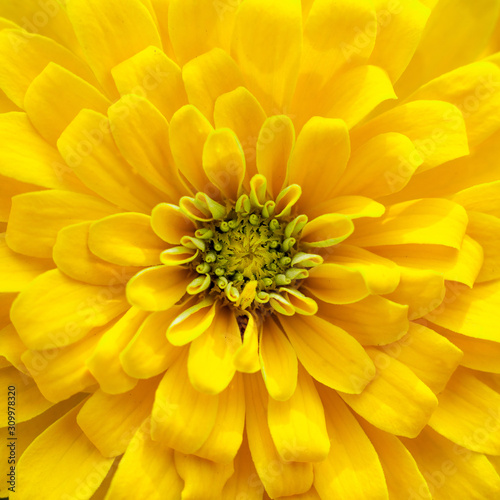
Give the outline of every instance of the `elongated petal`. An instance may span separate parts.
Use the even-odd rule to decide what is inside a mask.
[[[179,346],[187,344],[201,335],[210,327],[215,317],[217,310],[216,304],[209,300],[204,300],[188,308],[178,315],[170,325],[167,331],[167,339],[174,345]]]
[[[127,163],[122,159],[110,133],[110,123],[106,116],[91,110],[82,110],[65,130],[58,140],[58,148],[67,163],[86,186],[109,201],[128,210],[149,213],[152,207],[163,200],[159,191],[130,169]]]
[[[28,258],[14,252],[7,246],[4,235],[0,235],[0,293],[21,291],[23,287],[29,283],[40,274],[55,267],[50,259]]]
[[[23,362],[38,386],[48,400],[55,402],[61,401],[97,383],[85,363],[93,352],[102,335],[102,329],[99,329],[78,342],[64,347],[58,347],[57,341],[40,351],[29,350],[24,353],[22,357]]]
[[[325,320],[318,317],[296,316],[292,318],[280,318],[281,323],[296,353],[299,360],[309,373],[318,381],[330,387],[350,393],[359,394],[370,381],[374,374],[374,368],[373,364],[359,343],[344,331]]]
[[[268,420],[270,432],[277,450],[282,459],[286,459],[290,453],[294,455],[294,460],[301,462],[318,462],[324,460],[328,455],[330,448],[330,442],[326,426],[323,405],[314,385],[313,379],[302,366],[300,366],[296,391],[287,401],[278,401],[269,397],[268,408]],[[291,442],[294,446],[290,450]]]
[[[179,245],[183,236],[194,236],[195,225],[187,216],[183,214],[177,206],[164,203],[161,203],[154,208],[151,215],[151,225],[156,234],[165,241],[174,245]]]
[[[290,398],[295,391],[297,384],[297,372],[298,368],[297,357],[289,341],[274,321],[268,320],[264,325],[259,344],[260,345],[259,354],[262,376],[270,396],[274,399],[284,401]]]
[[[378,457],[370,441],[359,424],[339,397],[330,389],[320,386],[319,391],[325,410],[326,424],[331,443],[330,453],[325,461],[313,465],[315,476],[314,485],[321,497],[328,497],[332,495],[351,500],[364,499],[369,500],[373,498],[388,499],[387,488],[382,468]]]
[[[313,475],[312,464],[296,462],[293,447],[291,447],[285,461],[279,455],[272,439],[267,422],[267,407],[268,395],[260,374],[245,376],[246,418],[246,430],[250,451],[255,468],[268,494],[272,497],[300,494],[309,490],[313,482]],[[279,474],[269,474],[269,467],[271,463],[279,470]]]
[[[162,47],[160,38],[152,18],[146,7],[139,0],[113,1],[106,2],[73,0],[68,5],[68,14],[79,42],[85,50],[87,58],[94,72],[105,89],[112,94],[116,92],[111,73],[113,67],[150,45],[160,48]],[[127,43],[120,42],[126,37]]]
[[[134,390],[117,395],[110,395],[100,390],[94,393],[84,404],[77,417],[78,424],[85,434],[105,457],[113,457],[124,453],[132,437],[143,421],[150,414],[153,403],[155,391],[159,381],[156,379],[140,382]]]
[[[216,421],[213,430],[201,448],[194,453],[198,456],[216,462],[227,463],[232,462],[236,455],[242,443],[245,417],[245,402],[243,380],[242,375],[236,375],[226,389],[220,393]]]
[[[493,466],[484,455],[476,453],[457,445],[433,431],[430,427],[426,427],[417,439],[402,439],[403,444],[407,447],[415,459],[420,470],[428,482],[430,490],[434,497],[439,499],[466,498],[473,500],[481,500],[485,498],[495,498],[500,492],[500,480]],[[446,484],[446,489],[438,487]]]
[[[429,423],[431,427],[442,435],[461,446],[477,452],[498,455],[500,448],[500,430],[498,426],[498,408],[500,408],[500,394],[475,377],[473,372],[460,367],[454,374],[444,390],[438,397],[439,401],[439,406],[431,417]]]
[[[141,309],[148,311],[157,311],[166,310],[173,306],[177,301],[181,299],[186,292],[186,288],[190,281],[186,269],[167,266],[156,266],[145,269],[134,276],[127,284],[127,297],[130,303]]]
[[[183,453],[193,453],[200,448],[210,435],[215,424],[217,416],[219,396],[201,393],[193,388],[188,377],[186,363],[186,356],[182,356],[169,368],[161,381],[157,391],[152,412],[151,433],[153,440],[158,441]]]
[[[152,440],[149,434],[149,427],[146,423],[143,427],[139,428],[133,436],[118,467],[110,486],[108,494],[109,498],[125,498],[131,495],[138,497],[145,495],[151,498],[161,498],[165,500],[177,500],[181,495],[183,483],[175,468],[174,457],[174,451]],[[147,474],[142,473],[147,469]]]
[[[148,315],[145,312],[132,308],[103,334],[92,355],[87,362],[90,371],[99,383],[102,390],[111,394],[115,394],[122,393],[131,389],[137,384],[137,380],[126,373],[120,363],[120,353],[136,333],[138,329]]]
[[[459,205],[444,199],[422,199],[392,205],[381,218],[369,222],[361,221],[356,225],[356,230],[349,242],[365,247],[372,247],[384,245],[411,244],[426,244],[443,245],[458,249],[460,249],[468,221],[466,211]]]
[[[124,296],[123,286],[113,287],[86,285],[68,278],[58,270],[53,270],[45,273],[34,280],[20,293],[11,308],[11,319],[26,346],[32,349],[43,349],[53,347],[54,341],[59,346],[69,345],[84,337],[92,328],[104,325],[130,307]],[[57,309],[52,306],[57,303]]]
[[[401,305],[378,296],[370,296],[356,303],[345,305],[322,304],[320,308],[320,315],[347,332],[363,345],[381,345],[393,342],[402,337],[408,330],[409,324],[407,314],[408,306]]]
[[[416,437],[426,424],[437,405],[437,399],[430,389],[421,381],[404,365],[395,359],[374,348],[368,348],[367,352],[374,363],[377,371],[377,375],[361,394],[341,394],[342,398],[355,411],[371,423],[380,429],[393,434],[411,437]],[[399,410],[405,408],[404,413]]]
[[[104,260],[118,265],[135,266],[148,266],[160,263],[160,254],[165,248],[165,243],[156,235],[151,227],[151,218],[145,214],[135,213],[121,213],[97,221],[90,226],[88,244],[92,253]]]
[[[497,280],[476,285],[473,289],[458,283],[447,283],[447,293],[441,306],[428,314],[425,318],[438,325],[467,336],[486,340],[499,341],[498,327],[496,317],[500,303],[500,292]]]
[[[88,66],[68,50],[51,39],[37,34],[32,34],[18,30],[5,29],[0,32],[0,49],[1,57],[0,86],[7,96],[20,108],[24,108],[24,98],[27,90],[33,79],[51,62],[61,65],[70,71],[92,83],[96,80]]]
[[[491,215],[496,217],[500,217],[500,180],[476,185],[460,191],[454,195],[452,199],[466,208],[466,209]]]
[[[290,103],[298,72],[302,42],[301,9],[300,2],[295,0],[289,1],[277,0],[271,5],[264,0],[250,0],[242,3],[237,12],[233,36],[233,52],[243,74],[246,86],[257,98],[266,112],[278,113],[286,110]]]
[[[62,497],[69,494],[78,495],[79,488],[84,484],[86,492],[85,498],[89,498],[103,480],[112,464],[113,459],[103,457],[85,435],[76,422],[76,416],[80,408],[78,406],[59,419],[35,439],[26,450],[17,465],[17,478],[23,485],[23,495],[33,498],[40,496],[48,498],[51,496]],[[61,472],[61,476],[52,473],[56,469]],[[45,460],[40,460],[40,456],[44,456]],[[92,481],[87,481],[92,474]],[[48,447],[52,453],[47,454]]]
[[[431,329],[416,323],[410,322],[410,326],[407,334],[395,343],[384,346],[383,351],[404,364],[414,372],[434,393],[438,394],[443,390],[462,359],[463,353],[444,337]]]
[[[266,118],[266,116],[260,104],[254,96],[244,87],[238,87],[237,89],[222,95],[216,100],[214,108],[214,121],[216,128],[220,128],[227,127],[234,131],[244,151],[245,156],[246,170],[248,179],[257,174],[256,161],[256,144],[259,133]]]
[[[149,46],[111,69],[112,75],[117,88],[121,95],[134,94],[147,98],[169,121],[177,109],[188,103],[179,66],[162,52],[153,46]]]
[[[108,112],[113,138],[121,153],[130,166],[143,178],[166,194],[167,200],[177,202],[185,190],[178,176],[178,172],[173,160],[168,141],[169,126],[165,117],[144,97],[135,95],[126,95],[111,106]]]
[[[368,296],[370,291],[362,274],[359,270],[350,268],[339,264],[329,263],[325,263],[310,270],[308,279],[305,285],[310,292],[321,300],[334,304],[346,304],[356,302]]]
[[[302,189],[301,203],[305,205],[314,204],[329,199],[334,191],[337,182],[343,173],[350,155],[350,143],[347,127],[343,120],[314,117],[305,124],[297,139],[297,144],[292,153],[289,164],[289,182],[299,184]]]
[[[120,363],[127,374],[132,377],[142,379],[146,379],[162,373],[166,369],[178,358],[183,350],[171,344],[166,338],[166,332],[168,327],[182,309],[179,307],[174,307],[166,311],[161,311],[150,314],[139,328],[137,332],[120,354]]]

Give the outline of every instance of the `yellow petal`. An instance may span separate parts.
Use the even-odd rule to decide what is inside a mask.
[[[429,500],[432,498],[426,481],[410,452],[405,447],[397,437],[380,430],[358,417],[358,421],[375,449],[383,469],[389,495],[389,499],[397,499],[403,492],[407,492],[410,496],[408,498],[414,497],[420,500]]]
[[[406,266],[421,270],[432,271],[442,273],[445,279],[462,283],[472,287],[483,263],[483,251],[480,245],[466,234],[463,239],[461,247],[458,251],[450,247],[421,244],[413,244],[375,247],[371,250],[401,266]]]
[[[246,86],[257,98],[266,112],[274,114],[286,112],[290,103],[298,72],[302,43],[301,8],[300,2],[296,0],[277,0],[270,5],[264,0],[250,0],[242,3],[237,12],[233,36],[233,53],[243,74]]]
[[[55,402],[62,401],[77,393],[95,385],[96,381],[86,366],[86,361],[90,357],[102,335],[102,329],[97,329],[81,340],[65,347],[59,347],[56,341],[47,345],[46,349],[38,351],[32,350],[26,351],[22,357],[24,363],[38,386],[48,400]]]
[[[152,440],[149,433],[148,420],[133,436],[120,462],[109,489],[108,498],[123,499],[132,496],[139,498],[144,495],[152,500],[178,500],[181,496],[183,483],[175,468],[174,459],[174,451]],[[147,470],[147,475],[143,472]]]
[[[188,500],[194,500],[201,498],[208,500],[218,500],[225,484],[234,471],[233,463],[223,464],[215,463],[211,461],[191,455],[185,455],[176,451],[174,456],[176,468],[180,476],[184,481],[184,487],[182,491],[182,498]]]
[[[133,55],[151,45],[161,49],[162,45],[157,29],[153,20],[145,5],[138,0],[110,1],[103,3],[96,0],[87,1],[73,0],[68,4],[68,14],[80,45],[85,49],[86,57],[95,74],[107,92],[112,95],[116,93],[115,86],[111,74],[111,69]],[[128,43],[121,43],[125,38]]]
[[[10,177],[0,175],[0,221],[4,221],[5,223],[8,221],[11,208],[11,198],[19,194],[41,190],[41,188],[37,186],[18,181]]]
[[[452,199],[466,208],[466,209],[491,215],[496,217],[500,217],[500,180],[476,185],[469,188],[462,190],[454,195]]]
[[[261,368],[259,356],[259,327],[252,314],[247,314],[248,323],[243,334],[242,344],[236,351],[233,358],[233,362],[236,370],[246,373],[254,373],[260,370]]]
[[[374,363],[376,368],[376,376],[361,394],[341,394],[342,398],[355,412],[380,429],[393,434],[415,438],[427,423],[429,418],[436,408],[438,401],[433,393],[411,370],[397,360],[374,348],[367,348],[367,352]],[[405,411],[401,412],[402,407]]]
[[[407,332],[409,324],[407,316],[408,307],[388,300],[378,296],[370,296],[356,303],[344,305],[321,304],[320,315],[347,332],[363,345],[382,345],[390,343],[399,339]]]
[[[375,46],[368,62],[378,65],[387,71],[393,82],[397,80],[406,68],[418,46],[421,36],[431,10],[420,2],[394,2],[390,0],[377,0],[375,4],[377,9],[377,19],[378,23],[376,34]],[[370,36],[373,32],[373,25],[366,25],[364,31],[365,36]]]
[[[33,441],[23,454],[17,466],[17,481],[23,485],[22,495],[28,498],[62,498],[66,495],[89,499],[105,477],[113,462],[113,459],[103,457],[85,435],[76,422],[76,416],[81,406],[77,406],[50,426]],[[54,475],[53,470],[59,470],[62,476]],[[45,456],[44,460],[40,460],[40,456]],[[50,448],[50,454],[45,453]]]
[[[294,350],[285,335],[273,320],[269,319],[264,324],[259,343],[260,347],[259,352],[259,356],[263,380],[271,398],[284,401],[290,398],[295,391],[297,384],[297,378],[298,368],[297,357]]]
[[[419,87],[423,83],[450,70],[474,61],[486,47],[497,21],[500,5],[498,1],[482,0],[472,5],[466,0],[458,0],[454,2],[439,1],[433,9],[427,23],[420,43],[412,61],[402,76],[397,88],[398,94],[404,97],[412,90]],[[472,24],[464,23],[463,19],[470,16],[476,20]]]
[[[333,304],[347,304],[357,302],[370,294],[370,291],[363,275],[359,270],[348,267],[341,264],[330,263],[326,263],[313,268],[309,272],[309,276],[304,286],[314,295],[321,300]]]
[[[23,32],[19,30],[5,29],[0,32],[0,86],[7,96],[20,108],[24,108],[24,97],[29,86],[35,77],[51,62],[58,64],[91,83],[95,83],[95,77],[85,63],[68,50],[51,39],[40,35]]]
[[[234,473],[226,483],[222,492],[221,500],[234,500],[238,495],[245,494],[245,500],[262,500],[262,496],[264,488],[257,474],[248,445],[248,440],[245,433],[243,437],[243,442],[234,461]]]
[[[355,219],[367,217],[374,218],[381,217],[385,211],[385,206],[369,198],[355,195],[334,197],[321,203],[304,206],[304,210],[310,218],[325,214],[339,214],[347,216],[350,219]]]
[[[181,307],[175,306],[167,311],[162,311],[150,314],[139,328],[137,332],[132,339],[122,351],[120,355],[120,363],[127,374],[132,377],[142,379],[146,379],[158,375],[167,369],[180,354],[183,350],[172,345],[165,337],[167,329],[174,318],[178,315]]]
[[[280,321],[296,353],[299,360],[308,372],[318,381],[332,388],[346,392],[358,394],[362,391],[372,378],[375,372],[373,364],[359,343],[344,331],[325,320],[318,317],[313,317],[296,315],[291,318],[280,317]]]
[[[17,195],[12,201],[12,208],[6,235],[6,239],[10,248],[20,253],[36,257],[43,257],[48,258],[52,256],[52,249],[56,241],[58,231],[67,226],[87,220],[94,220],[117,212],[117,209],[100,199],[92,196],[60,190],[48,190]]]
[[[179,346],[187,344],[201,335],[209,328],[215,317],[217,310],[216,305],[212,300],[206,299],[190,307],[177,316],[167,329],[167,339],[174,345]]]
[[[30,377],[19,371],[13,367],[7,367],[0,370],[0,381],[6,389],[11,386],[15,387],[15,404],[15,418],[17,423],[21,423],[39,415],[51,407],[53,403],[47,400],[42,394],[38,388],[35,381]],[[4,423],[4,428],[7,424],[8,406],[7,403],[0,411],[0,417]]]
[[[398,341],[383,347],[382,350],[407,366],[436,394],[442,391],[462,359],[462,352],[444,337],[431,329],[416,323],[410,322],[408,333]]]
[[[25,366],[21,358],[23,354],[27,351],[26,347],[21,340],[17,332],[11,323],[10,323],[0,329],[0,354],[6,361],[5,367],[9,367],[11,365],[15,366],[20,372],[26,373],[28,367]]]
[[[186,288],[191,280],[189,277],[186,269],[160,265],[145,269],[134,276],[127,284],[127,297],[130,303],[141,309],[149,311],[158,311],[168,309],[181,299],[186,292]]]
[[[422,199],[400,203],[390,206],[381,218],[368,221],[357,222],[356,229],[349,242],[364,247],[374,247],[384,245],[413,244],[424,244],[443,245],[458,249],[460,249],[468,221],[466,211],[457,204],[444,199]]]
[[[256,163],[258,172],[266,178],[268,191],[272,198],[276,198],[284,186],[288,176],[287,165],[291,151],[293,150],[295,141],[295,132],[293,124],[289,117],[285,115],[277,115],[269,117],[265,120],[259,132],[256,147]]]
[[[209,135],[213,131],[213,127],[198,109],[191,105],[188,105],[181,108],[174,114],[170,123],[169,136],[172,155],[182,174],[196,190],[205,193],[213,198],[217,197],[219,192],[217,188],[211,184],[203,169],[202,162],[203,151],[205,142]]]
[[[158,441],[183,453],[193,453],[200,448],[210,435],[215,424],[217,417],[219,396],[201,393],[193,388],[188,377],[186,363],[186,356],[181,356],[167,371],[158,387],[152,412],[151,433],[153,440]]]
[[[113,285],[126,283],[141,268],[135,267],[124,267],[107,262],[95,256],[88,247],[89,229],[93,222],[85,222],[68,226],[58,231],[56,242],[53,249],[53,259],[59,269],[71,278],[91,284],[96,285]]]
[[[475,282],[483,282],[500,278],[500,218],[490,215],[468,210],[468,215],[469,223],[467,227],[467,234],[483,248],[483,264]]]
[[[493,373],[500,373],[500,365],[497,360],[500,359],[500,343],[488,340],[484,340],[470,337],[456,333],[436,325],[430,325],[434,330],[447,339],[463,352],[463,357],[460,362],[461,365],[475,370]]]
[[[209,134],[204,145],[202,161],[204,170],[208,178],[221,192],[226,198],[235,201],[239,195],[245,175],[245,159],[243,151],[238,139],[235,133],[229,129],[224,128],[215,130]]]
[[[137,380],[126,373],[120,363],[120,354],[134,336],[139,328],[147,317],[147,313],[131,307],[118,321],[105,331],[91,356],[87,361],[87,365],[92,374],[98,382],[102,390],[110,394],[118,394],[132,389],[137,384]]]
[[[163,200],[162,194],[131,169],[129,165],[123,160],[111,134],[110,123],[106,116],[94,111],[83,109],[65,130],[60,137],[57,144],[58,148],[67,164],[87,187],[112,203],[128,210],[149,213],[152,207]]]
[[[68,167],[57,151],[42,139],[31,124],[27,115],[23,113],[5,113],[0,115],[0,135],[3,146],[0,152],[0,174],[22,182],[33,184],[43,187],[55,189],[67,189],[73,191],[81,191],[86,189]]]
[[[146,381],[141,381],[133,390],[117,395],[110,395],[100,390],[94,393],[84,404],[77,417],[78,425],[101,453],[104,457],[112,457],[123,454],[127,448],[131,439],[146,417],[150,414],[158,381],[156,378]]]
[[[145,98],[137,95],[126,95],[111,106],[108,111],[109,119],[113,137],[118,148],[129,165],[147,181],[165,193],[168,201],[173,201],[177,202],[181,195],[185,193],[185,189],[180,180],[177,169],[174,163],[167,138],[169,131],[168,123],[163,115]]]
[[[476,378],[473,371],[460,368],[453,375],[443,392],[438,396],[439,402],[438,407],[430,419],[429,424],[434,430],[453,442],[470,450],[482,453],[489,453],[495,455],[500,454],[500,430],[498,424],[498,410],[500,406],[500,394]]]
[[[93,328],[104,325],[130,307],[124,296],[123,286],[110,287],[87,285],[68,278],[58,270],[53,270],[45,273],[34,280],[20,293],[11,308],[11,319],[19,334],[26,346],[31,349],[44,349],[47,345],[50,349],[55,341],[59,347],[71,344],[81,339]]]
[[[88,244],[92,253],[104,260],[118,265],[137,266],[148,266],[160,263],[160,254],[165,248],[165,243],[156,235],[151,227],[151,218],[145,214],[135,213],[121,213],[98,220],[90,226]]]
[[[470,148],[474,148],[498,130],[498,125],[493,117],[500,111],[500,94],[496,83],[500,78],[500,70],[494,63],[482,61],[460,67],[433,80],[419,88],[410,96],[408,100],[439,100],[451,103],[456,106],[464,118],[467,130],[467,134]]]
[[[151,215],[151,225],[156,234],[165,241],[174,245],[180,245],[183,235],[194,236],[195,224],[176,206],[165,203],[161,203],[154,208]]]
[[[216,100],[214,107],[214,121],[216,128],[221,128],[225,127],[231,129],[236,135],[244,151],[247,176],[248,179],[257,174],[256,161],[256,144],[259,133],[266,118],[266,116],[260,104],[254,96],[245,87],[240,87],[232,91],[222,95]]]
[[[428,484],[432,497],[438,500],[451,500],[457,498],[467,498],[473,500],[482,500],[488,498],[495,498],[500,492],[500,479],[492,465],[485,456],[461,447],[442,437],[427,426],[417,439],[402,439],[403,443],[411,453]]]
[[[442,274],[434,271],[428,271],[401,266],[400,267],[401,278],[397,288],[390,294],[385,295],[386,298],[392,301],[409,306],[408,313],[408,319],[414,319],[421,318],[440,305],[446,292],[444,278]]]
[[[326,427],[323,405],[314,385],[313,379],[301,365],[298,371],[297,389],[287,401],[278,401],[269,397],[268,408],[268,422],[271,435],[277,450],[283,460],[289,459],[291,454],[296,462],[318,462],[327,458],[330,448],[330,442]]]
[[[314,485],[321,498],[340,498],[354,500],[388,499],[387,488],[381,464],[372,444],[355,418],[339,397],[332,391],[320,385],[318,389],[325,409],[326,424],[331,443],[330,453],[325,461],[314,465],[315,480]]]
[[[335,195],[355,194],[375,198],[391,194],[402,189],[406,185],[423,161],[421,156],[412,141],[404,135],[399,133],[390,132],[377,135],[367,141],[353,152],[346,169],[335,188]]]
[[[50,259],[45,259],[29,258],[14,252],[7,246],[4,234],[0,234],[0,293],[20,291],[35,278],[40,274],[55,267],[53,263]]]
[[[228,51],[230,43],[235,14],[240,1],[236,0],[230,3],[222,1],[216,2],[209,0],[170,0],[168,27],[170,37],[175,54],[182,65],[188,61],[216,47],[220,47]]]
[[[494,281],[475,285],[472,290],[463,284],[447,282],[447,293],[441,306],[428,314],[425,318],[440,326],[467,336],[486,340],[499,341],[498,325],[496,319],[500,305],[500,290],[498,286],[498,281]]]
[[[238,67],[231,57],[224,50],[216,48],[195,58],[184,65],[182,71],[182,76],[189,102],[199,110],[212,122],[214,108],[214,104],[218,97],[225,93],[233,90],[242,85],[242,77]]]
[[[224,391],[220,393],[216,422],[210,435],[201,448],[194,453],[198,456],[216,462],[227,463],[232,462],[235,457],[242,442],[245,417],[245,401],[243,380],[241,375],[236,375],[230,384]]]
[[[309,490],[313,481],[312,463],[304,463],[296,462],[292,448],[284,461],[277,451],[271,436],[267,422],[267,415],[268,395],[260,374],[245,375],[246,419],[246,429],[250,451],[255,468],[268,494],[272,497],[300,494]],[[278,473],[272,473],[268,466],[273,463],[273,469]],[[255,479],[256,488],[260,483]]]
[[[398,266],[388,259],[382,258],[375,254],[364,249],[346,244],[341,244],[335,247],[335,251],[326,258],[327,263],[338,264],[350,269],[354,269],[359,271],[363,277],[370,292],[374,294],[384,294],[392,292],[398,285],[400,278],[400,271]]]
[[[356,147],[377,135],[392,132],[400,133],[407,136],[414,144],[418,152],[424,161],[418,169],[419,173],[451,160],[465,156],[469,153],[467,137],[464,120],[456,107],[451,104],[435,100],[423,100],[403,104],[374,118],[361,127],[352,136],[353,143]]]
[[[241,344],[239,326],[233,311],[226,307],[218,308],[211,324],[200,336],[193,340],[190,346],[187,366],[190,381],[196,390],[209,394],[217,394],[224,390],[230,383],[236,371],[233,362],[233,357],[236,350]]]
[[[335,189],[336,184],[344,171],[350,154],[350,143],[347,127],[343,120],[314,117],[305,124],[298,137],[296,146],[291,155],[289,165],[289,184],[295,183],[300,185],[302,189],[302,195],[300,203],[305,206],[313,205],[330,198]]]
[[[50,62],[46,67],[32,82],[26,92],[24,106],[31,121],[42,137],[55,146],[59,137],[64,130],[84,107],[105,114],[111,102],[93,86],[60,65]]]
[[[127,59],[110,70],[117,88],[121,95],[134,94],[148,99],[169,121],[175,111],[187,103],[187,98],[179,66],[156,47],[150,46]]]
[[[335,245],[350,237],[354,230],[354,226],[351,220],[347,216],[338,214],[324,214],[308,222],[302,231],[301,237],[301,241],[312,247],[326,247]]]

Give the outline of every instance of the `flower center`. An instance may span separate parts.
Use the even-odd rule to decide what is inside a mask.
[[[198,274],[188,287],[188,293],[203,293],[231,304],[241,310],[258,309],[269,312],[273,309],[286,314],[293,309],[287,296],[291,295],[304,297],[298,290],[302,281],[309,274],[307,268],[321,264],[321,256],[301,251],[300,234],[307,221],[306,215],[292,216],[292,208],[300,195],[300,187],[290,186],[279,194],[275,200],[267,199],[265,178],[259,175],[252,179],[250,193],[241,195],[235,203],[227,200],[225,206],[214,201],[205,194],[199,193],[193,198],[184,197],[180,204],[181,210],[196,222],[198,227],[194,237],[185,237],[181,243],[188,249],[196,250],[196,256],[187,265]]]

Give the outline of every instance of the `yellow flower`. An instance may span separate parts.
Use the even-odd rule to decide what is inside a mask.
[[[500,78],[497,23],[500,0],[163,0],[0,0],[0,227],[5,233],[0,241],[0,371],[4,389],[2,441],[10,456],[2,464],[1,495],[23,500],[222,499],[492,499],[500,496],[500,339],[497,322],[500,299]]]

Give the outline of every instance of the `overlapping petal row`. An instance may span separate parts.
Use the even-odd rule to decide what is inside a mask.
[[[496,498],[500,493],[500,338],[497,319],[500,302],[500,148],[499,1],[391,0],[66,0],[0,0],[0,270],[0,376],[5,386],[17,387],[18,454],[16,499],[152,499],[317,499]],[[245,267],[236,260],[246,250]]]

